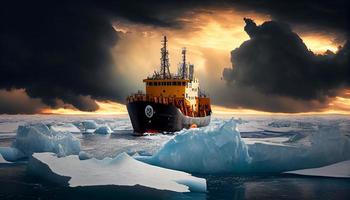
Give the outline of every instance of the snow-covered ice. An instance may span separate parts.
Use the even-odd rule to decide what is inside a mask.
[[[309,176],[317,176],[326,177],[345,178],[350,178],[350,160],[346,160],[348,161],[344,161],[330,165],[325,166],[323,167],[307,169],[298,170],[285,172],[285,173],[290,174],[302,175]]]
[[[86,160],[81,160],[75,155],[58,158],[54,153],[35,153],[29,164],[29,169],[36,174],[44,176],[46,178],[53,180],[53,177],[48,176],[49,173],[62,177],[61,181],[65,178],[69,179],[68,183],[72,187],[82,186],[105,185],[128,186],[135,186],[139,185],[160,190],[166,190],[178,192],[206,192],[206,180],[201,178],[194,177],[187,173],[163,168],[150,165],[136,160],[125,153],[120,154],[114,158],[105,158],[102,160],[98,160],[94,158]]]

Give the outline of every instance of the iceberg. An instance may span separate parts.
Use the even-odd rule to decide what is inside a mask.
[[[34,124],[22,125],[17,128],[16,138],[11,147],[0,147],[0,152],[6,160],[13,161],[28,157],[35,152],[52,152],[56,153],[60,156],[64,156],[74,154],[78,154],[80,151],[81,145],[80,141],[69,132],[57,132],[49,128],[44,124],[40,123],[38,124]]]
[[[109,126],[105,125],[99,127],[93,132],[96,134],[107,135],[113,133],[113,132]]]
[[[251,157],[249,155],[247,146],[242,139],[236,127],[235,120],[231,120],[218,126],[210,127],[206,127],[202,129],[198,128],[180,131],[175,137],[171,139],[153,156],[137,156],[136,158],[139,160],[150,164],[173,169],[197,173],[222,173],[240,171],[244,171],[249,165],[251,161]]]
[[[138,161],[134,159],[125,153],[121,153],[114,158],[105,158],[102,160],[98,160],[94,158],[86,160],[80,160],[77,154],[59,158],[54,153],[34,153],[28,165],[31,172],[50,180],[59,182],[68,181],[69,187],[106,185],[125,186],[137,186],[137,185],[160,190],[165,190],[177,192],[206,192],[206,180],[201,178],[194,177],[187,173],[154,166]]]
[[[264,141],[260,139],[247,138],[242,139],[233,119],[219,125],[215,126],[180,131],[175,137],[170,140],[157,152],[152,156],[135,156],[136,159],[154,165],[188,172],[205,174],[210,173],[277,173],[288,171],[302,169],[319,167],[350,159],[350,138],[345,134],[341,126],[331,126],[319,127],[317,131],[304,138],[296,140],[289,140],[285,138],[278,142],[270,142],[279,140],[268,138],[272,141]]]
[[[309,176],[316,176],[325,177],[344,178],[350,178],[350,160],[346,160],[348,161],[344,161],[340,162],[330,165],[318,168],[305,169],[292,171],[284,172],[287,174],[291,174]]]
[[[7,164],[12,163],[8,161],[3,158],[2,154],[0,154],[0,164]]]
[[[8,161],[13,161],[11,162],[26,158],[27,156],[22,152],[16,148],[12,147],[0,147],[0,153],[4,159]]]
[[[93,156],[90,154],[84,151],[80,151],[79,154],[79,158],[80,160],[84,160],[91,159]]]
[[[86,121],[82,121],[82,125],[85,130],[92,129],[97,129],[98,125],[94,120],[84,120]]]
[[[45,125],[40,123],[38,124],[19,126],[17,132],[16,139],[12,145],[21,151],[28,156],[36,152],[52,152],[59,153],[63,155],[79,154],[81,146],[80,141],[69,132],[58,132],[51,130]]]
[[[300,169],[319,167],[346,160],[350,159],[350,138],[340,130],[342,126],[320,126],[317,131],[302,139],[295,142],[287,142],[282,144],[278,144],[257,142],[248,145],[249,154],[252,158],[251,167],[250,171],[255,172],[282,172]]]

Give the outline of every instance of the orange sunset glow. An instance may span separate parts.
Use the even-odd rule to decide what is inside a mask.
[[[222,79],[222,73],[225,68],[232,66],[230,52],[239,47],[245,41],[249,39],[248,35],[244,30],[245,23],[242,18],[246,17],[252,19],[259,25],[267,21],[271,20],[271,16],[253,11],[243,11],[232,9],[222,9],[200,9],[187,12],[177,20],[182,26],[179,28],[155,26],[138,23],[134,23],[123,18],[113,18],[112,24],[115,31],[117,31],[120,38],[116,44],[111,50],[113,61],[116,67],[114,69],[115,77],[119,76],[127,80],[127,84],[123,85],[122,89],[129,92],[140,90],[144,90],[144,84],[141,80],[151,74],[159,68],[159,57],[160,39],[163,35],[167,35],[169,39],[169,46],[170,70],[176,73],[178,65],[181,61],[181,56],[180,51],[182,47],[188,48],[187,55],[191,63],[195,63],[195,73],[201,81],[200,83],[209,95],[214,94],[218,88],[224,89],[226,87],[225,83]],[[297,29],[293,29],[300,37],[308,48],[316,54],[322,54],[329,50],[336,53],[345,42],[337,39],[335,34],[331,32],[329,34],[325,33],[309,32]],[[85,112],[74,108],[74,106],[64,106],[60,108],[50,108],[46,106],[42,109],[40,109],[40,113],[49,114],[123,114],[127,112],[124,104],[110,101],[97,101],[99,109],[93,112]],[[309,113],[333,113],[348,114],[350,111],[350,98],[346,89],[335,97],[329,98],[327,107]],[[236,113],[259,114],[272,114],[272,113],[243,108],[238,108],[234,109],[221,106],[213,106],[215,113]],[[10,102],[17,95],[18,91],[14,90],[11,94],[7,91],[2,92]],[[26,94],[22,94],[24,99],[29,99]],[[36,104],[40,104],[38,99],[34,99]],[[215,104],[215,96],[213,96],[213,103]],[[26,93],[23,89],[22,93]]]
[[[233,10],[221,10],[213,11],[201,10],[197,12],[191,12],[182,17],[180,20],[184,26],[180,29],[176,29],[156,27],[148,25],[134,24],[121,19],[114,22],[114,29],[122,34],[119,36],[123,39],[111,50],[117,66],[116,73],[119,73],[131,80],[141,80],[159,68],[159,49],[160,45],[159,40],[163,35],[167,35],[169,39],[170,67],[171,71],[176,71],[181,58],[179,50],[183,47],[187,47],[189,60],[196,65],[196,73],[201,80],[207,80],[202,82],[204,88],[208,88],[214,84],[224,85],[223,81],[219,81],[222,77],[222,72],[225,67],[231,66],[230,56],[230,52],[241,45],[245,41],[249,38],[243,28],[244,24],[243,17],[249,17],[255,20],[258,25],[271,19],[269,16],[251,12],[241,12]],[[333,35],[313,34],[298,32],[308,48],[318,54],[323,54],[327,49],[336,52],[343,43],[336,43]],[[128,86],[128,90],[143,89],[142,82],[132,81]]]
[[[267,112],[250,109],[238,108],[234,109],[221,106],[213,105],[212,108],[214,114],[218,114],[241,115],[297,115],[332,114],[341,114],[350,115],[350,98],[336,97],[330,104],[329,102],[329,107],[319,111],[308,112],[298,113],[285,113]],[[99,110],[92,112],[86,112],[71,108],[45,109],[41,111],[41,114],[56,114],[79,115],[114,115],[127,114],[126,105],[115,102],[103,102],[95,101],[99,106]]]
[[[245,12],[230,10],[220,10],[214,11],[200,10],[197,12],[190,12],[183,16],[180,20],[183,25],[182,29],[171,29],[131,23],[122,19],[114,21],[114,29],[121,33],[121,40],[112,50],[116,65],[119,66],[116,72],[121,74],[131,80],[141,80],[159,67],[159,38],[165,34],[170,38],[170,56],[171,70],[176,71],[177,65],[180,61],[180,48],[185,47],[189,48],[188,55],[192,62],[196,64],[196,72],[202,80],[209,80],[202,84],[206,87],[211,84],[221,84],[224,86],[223,82],[212,81],[211,79],[220,80],[222,71],[225,67],[231,66],[230,55],[230,51],[238,47],[249,38],[243,29],[244,25],[243,17],[253,18],[258,25],[270,19],[270,16],[252,12]],[[334,35],[317,34],[302,32],[297,32],[309,49],[318,54],[321,54],[328,50],[336,52],[343,43],[335,41]],[[127,113],[125,105],[110,101],[106,102],[96,101],[100,108],[94,112],[85,112],[70,108],[48,109],[41,110],[41,113],[50,114],[102,114],[106,115],[121,114]],[[327,108],[313,112],[299,113],[300,114],[350,114],[350,98],[338,96],[332,99]],[[221,106],[213,106],[214,113],[223,114],[284,114],[259,111],[251,109],[240,108],[234,109]],[[144,86],[141,81],[134,81],[130,82],[129,91],[142,90]],[[208,60],[209,54],[214,54],[215,58]],[[211,70],[214,64],[216,70]]]
[[[70,108],[64,108],[52,109],[48,108],[41,111],[41,114],[58,114],[77,115],[114,115],[127,114],[127,111],[125,105],[116,102],[106,101],[107,102],[96,101],[97,105],[98,103],[99,108],[97,111],[91,112],[79,111],[81,110]]]

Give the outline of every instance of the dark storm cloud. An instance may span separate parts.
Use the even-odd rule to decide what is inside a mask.
[[[316,55],[308,49],[299,36],[291,30],[287,24],[274,21],[266,22],[258,26],[250,19],[245,19],[246,25],[244,29],[251,39],[246,41],[241,46],[231,52],[231,56],[232,68],[225,69],[222,75],[231,87],[233,93],[250,90],[252,94],[259,93],[272,97],[270,99],[284,97],[302,101],[311,101],[323,103],[327,103],[328,98],[337,94],[338,90],[345,87],[349,87],[350,81],[349,50],[348,42],[337,54],[330,53],[325,55]],[[271,111],[275,111],[276,105],[267,105],[263,106],[258,100],[251,96],[244,102],[243,99],[240,103],[244,106],[255,106],[261,109]],[[286,107],[281,107],[278,111],[289,112],[300,111],[295,109],[292,104]]]
[[[236,1],[232,1],[232,5],[234,5],[241,9],[253,10],[259,12],[267,14],[271,16],[273,20],[284,21],[290,24],[306,25],[310,29],[317,28],[319,32],[323,29],[343,32],[347,32],[349,29],[349,2],[345,0],[299,0],[288,1],[270,0],[267,1],[253,0],[246,1],[242,0],[238,0]]]
[[[40,97],[45,104],[52,106],[56,106],[56,99],[61,99],[66,103],[72,104],[80,110],[96,110],[99,106],[87,96],[99,99],[119,99],[118,82],[112,73],[113,69],[109,49],[114,46],[117,40],[117,35],[106,16],[89,4],[59,3],[39,1],[26,1],[9,3],[1,6],[1,35],[0,88],[25,88],[30,97]]]
[[[40,99],[34,98],[29,98],[25,92],[24,90],[16,90],[12,91],[0,90],[0,113],[11,114],[34,114],[39,112],[43,109],[48,107],[44,105]]]
[[[30,98],[40,98],[43,103],[52,107],[58,107],[57,100],[61,100],[66,104],[71,104],[80,110],[91,111],[99,109],[94,100],[112,100],[123,101],[125,97],[130,91],[123,91],[128,80],[118,74],[111,57],[111,48],[115,46],[118,40],[118,34],[113,28],[111,23],[115,17],[122,17],[133,22],[151,24],[158,26],[176,27],[178,15],[184,11],[184,7],[175,10],[168,7],[176,4],[175,2],[159,4],[154,1],[79,1],[72,2],[66,1],[59,2],[52,1],[13,1],[9,2],[3,2],[0,8],[0,20],[1,24],[0,41],[0,89],[24,89]],[[5,112],[0,109],[0,113]]]
[[[158,1],[154,0],[142,1],[115,1],[107,3],[96,3],[101,7],[112,12],[117,12],[122,16],[132,21],[142,23],[152,24],[160,26],[168,26],[181,27],[181,20],[178,19],[187,11],[199,12],[210,11],[213,15],[221,9],[234,9],[240,11],[253,11],[266,14],[271,16],[273,20],[284,21],[294,25],[301,25],[304,30],[310,31],[314,30],[321,31],[332,31],[348,33],[349,27],[349,2],[346,0],[292,0],[288,1],[272,0],[260,1],[262,0],[219,0],[215,1],[205,0],[167,1],[168,0]]]
[[[57,106],[57,100],[61,100],[65,103],[74,105],[78,109],[89,111],[99,108],[94,99],[122,101],[129,91],[123,91],[128,80],[116,73],[110,53],[110,49],[118,42],[118,36],[111,24],[114,18],[124,18],[133,23],[141,23],[172,28],[181,28],[181,17],[185,12],[195,10],[209,10],[213,8],[232,8],[262,12],[269,14],[274,18],[297,24],[305,24],[309,27],[315,27],[319,30],[334,30],[347,33],[348,27],[346,1],[299,1],[281,2],[276,0],[264,1],[150,1],[95,1],[91,0],[83,1],[37,1],[12,1],[2,2],[0,9],[0,20],[1,24],[0,39],[0,89],[24,88],[31,98],[40,98],[44,104],[54,107]],[[308,95],[302,94],[302,98],[307,99]],[[330,58],[325,57],[323,64]],[[327,95],[332,94],[327,89]],[[315,96],[319,90],[315,90]],[[34,110],[38,107],[33,105]],[[2,108],[0,113],[4,113]]]

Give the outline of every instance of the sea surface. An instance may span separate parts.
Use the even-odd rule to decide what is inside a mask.
[[[236,199],[350,199],[350,180],[343,178],[310,177],[282,174],[257,173],[253,174],[222,174],[218,175],[210,174],[193,174],[193,175],[207,179],[208,193],[187,193],[161,192],[141,187],[137,188],[106,186],[96,186],[72,188],[55,184],[32,175],[27,171],[27,160],[18,163],[9,165],[0,165],[0,199],[105,199]],[[17,126],[29,123],[61,124],[66,123],[76,124],[85,120],[93,120],[102,125],[109,125],[114,132],[109,135],[102,135],[74,133],[76,137],[80,139],[83,150],[100,159],[107,157],[113,157],[123,152],[130,154],[151,155],[161,148],[169,139],[173,138],[176,134],[166,134],[148,135],[140,137],[133,135],[131,123],[127,115],[109,116],[44,115],[0,115],[0,147],[10,146],[15,139]],[[233,117],[239,122],[238,127],[242,138],[248,142],[254,140],[269,142],[282,143],[287,140],[300,135],[304,136],[317,131],[319,126],[331,127],[341,123],[350,124],[350,116],[336,115],[304,116],[268,116],[244,115],[240,116],[224,115],[213,115],[210,127]]]

